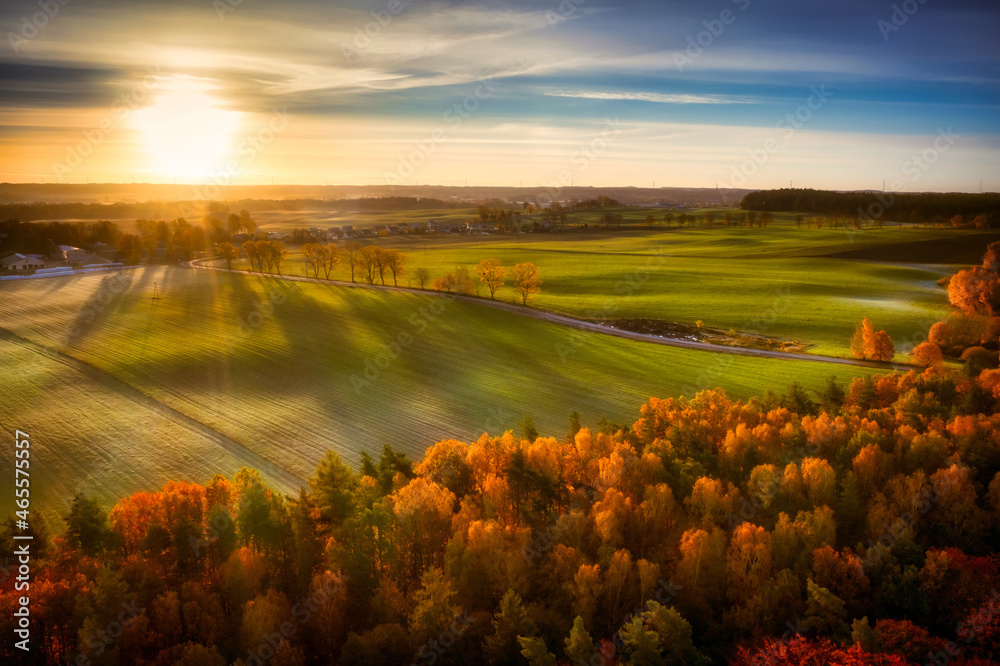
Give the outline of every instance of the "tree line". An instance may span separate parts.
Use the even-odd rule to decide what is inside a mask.
[[[389,277],[393,286],[399,286],[399,280],[406,274],[406,255],[399,250],[349,241],[341,247],[335,244],[307,243],[300,247],[307,277],[330,279],[334,271],[343,263],[349,269],[351,282],[363,281],[368,284],[378,283],[385,286]],[[430,271],[423,267],[416,269],[414,276],[418,288],[425,289],[430,284],[435,291],[470,295],[474,292],[478,295],[480,286],[485,288],[491,299],[495,299],[497,292],[505,286],[509,277],[523,305],[541,291],[542,282],[536,265],[530,262],[520,263],[508,268],[496,259],[484,259],[473,268],[479,283],[474,281],[467,268],[460,267],[431,283]],[[249,262],[251,271],[281,275],[283,266],[288,254],[283,242],[271,240],[250,240],[242,244],[241,249]],[[242,254],[232,243],[224,242],[217,247],[218,257],[225,261],[227,269],[231,270]]]
[[[109,512],[84,495],[74,498],[64,533],[53,538],[36,529],[31,596],[37,649],[25,663],[207,664],[468,664],[664,664],[753,663],[912,664],[952,649],[949,664],[979,664],[994,657],[1000,630],[1000,571],[994,547],[1000,537],[1000,462],[996,448],[1000,384],[994,376],[975,378],[993,391],[985,412],[968,411],[963,400],[970,382],[933,370],[854,380],[846,392],[835,384],[814,398],[795,385],[782,397],[734,401],[716,389],[689,399],[650,399],[632,426],[583,427],[575,414],[562,438],[508,432],[470,442],[444,440],[429,448],[418,465],[388,446],[377,460],[365,454],[357,472],[329,451],[300,493],[283,497],[251,469],[201,485],[178,481],[120,500]],[[16,595],[12,575],[0,585],[0,624],[11,633]],[[0,645],[0,657],[14,659],[10,641]],[[122,603],[134,614],[122,620]]]
[[[958,215],[964,220],[963,224],[973,224],[977,218],[987,227],[1000,227],[1000,194],[928,193],[843,192],[785,188],[775,190],[764,190],[747,193],[739,205],[743,210],[764,211],[790,211],[820,214],[839,214],[849,218],[878,219],[885,217],[901,222],[916,223],[934,222],[947,225]]]
[[[229,214],[225,222],[214,216],[206,216],[201,223],[193,223],[182,216],[171,220],[139,219],[135,221],[135,233],[124,231],[117,223],[109,221],[64,223],[60,222],[26,223],[15,221],[0,222],[0,234],[6,234],[6,238],[0,240],[0,250],[55,256],[58,252],[57,245],[68,245],[94,251],[101,244],[110,249],[115,249],[127,264],[139,264],[145,254],[151,261],[158,247],[163,247],[165,261],[189,260],[197,253],[210,250],[215,244],[230,241],[234,235],[242,233],[252,236],[256,230],[256,224],[249,212],[243,210]]]
[[[519,263],[508,269],[496,258],[482,260],[475,266],[474,271],[479,280],[479,284],[485,287],[491,299],[495,301],[496,293],[505,286],[508,276],[512,279],[514,287],[524,306],[528,300],[541,291],[542,282],[536,264],[529,262]],[[437,291],[470,295],[475,290],[478,296],[480,285],[475,285],[466,267],[459,267],[453,272],[435,280],[432,287]],[[429,272],[418,272],[418,278],[422,289],[429,277]]]
[[[276,210],[283,211],[305,211],[326,210],[349,211],[391,211],[468,208],[470,204],[466,202],[447,201],[422,197],[363,197],[352,199],[242,199],[227,201],[161,201],[101,203],[45,203],[41,202],[0,204],[0,219],[20,220],[26,222],[37,220],[60,219],[174,219],[178,217],[199,218],[206,216],[226,216],[230,211],[243,209],[255,212]]]
[[[997,368],[1000,363],[996,352],[1000,347],[1000,241],[988,245],[982,263],[939,281],[947,290],[949,301],[954,309],[944,320],[934,323],[927,332],[927,339],[916,344],[911,351],[911,360],[919,366],[940,368],[946,358],[962,360],[968,377],[977,377],[982,370]],[[851,349],[855,358],[867,360],[890,361],[895,357],[895,346],[885,330],[876,332],[870,320],[866,316],[857,327],[851,341]]]
[[[288,253],[282,241],[268,240],[251,240],[243,243],[241,247],[249,262],[252,271],[281,275],[283,265]],[[223,243],[219,249],[222,257],[227,261],[227,265],[231,268],[232,257],[235,253],[235,247],[228,243]]]

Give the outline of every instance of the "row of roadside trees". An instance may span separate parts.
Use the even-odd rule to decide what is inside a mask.
[[[259,272],[276,273],[280,276],[284,261],[288,253],[283,243],[279,241],[267,240],[250,240],[243,243],[241,248],[251,265],[251,270]],[[222,242],[217,247],[218,256],[226,262],[227,269],[231,270],[233,262],[241,258],[240,249],[228,242]]]
[[[514,286],[522,302],[525,306],[528,300],[541,291],[542,280],[540,279],[537,266],[531,262],[520,263],[508,269],[496,258],[481,260],[474,269],[480,285],[484,286],[490,294],[490,298],[494,300],[498,291],[505,286],[509,274]],[[433,285],[435,290],[451,293],[471,294],[474,288],[478,295],[478,288],[474,283],[466,268],[462,267],[453,272],[435,280]]]
[[[333,273],[342,262],[350,268],[351,282],[357,282],[359,278],[369,284],[381,283],[386,286],[386,279],[391,276],[394,287],[406,271],[406,256],[399,250],[372,245],[364,245],[352,240],[340,248],[336,244],[306,243],[301,248],[307,277],[330,279]],[[475,291],[478,295],[480,285],[487,290],[491,299],[495,300],[497,292],[505,286],[509,277],[523,305],[541,290],[542,281],[535,263],[526,262],[507,268],[496,258],[481,260],[474,269],[478,284],[474,281],[467,268],[461,267],[433,281],[433,288],[438,291],[470,295]],[[241,248],[250,263],[252,271],[281,275],[284,261],[288,254],[283,242],[270,240],[251,240],[242,244]],[[227,241],[218,245],[218,256],[226,262],[227,269],[231,270],[234,262],[240,258],[240,250]],[[415,270],[415,279],[422,290],[431,281],[428,269],[422,267]]]

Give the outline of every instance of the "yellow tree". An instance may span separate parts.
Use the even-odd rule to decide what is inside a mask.
[[[284,260],[288,253],[283,242],[279,241],[270,241],[269,248],[269,252],[274,269],[280,277]]]
[[[470,295],[476,288],[474,285],[473,280],[469,273],[468,268],[462,266],[456,268],[454,274],[454,287],[456,292],[466,295]]]
[[[491,299],[495,299],[495,292],[504,285],[506,274],[506,270],[499,260],[495,259],[484,259],[475,267],[475,271],[482,283],[486,285],[490,292]]]
[[[433,285],[434,290],[450,293],[454,290],[456,283],[454,275],[449,274],[442,278],[435,279]]]
[[[382,251],[382,259],[387,270],[392,274],[394,286],[398,286],[398,278],[404,274],[405,266],[405,255],[398,250],[389,248]]]
[[[418,477],[391,495],[396,524],[395,540],[401,547],[407,579],[415,579],[430,565],[443,566],[444,547],[450,535],[452,508],[455,503],[455,494],[429,479]]]
[[[689,529],[682,534],[680,544],[681,558],[677,566],[676,575],[683,590],[682,594],[688,602],[699,605],[711,603],[721,597],[726,576],[726,534],[720,529],[713,527],[711,533],[703,529]]]
[[[855,358],[866,360],[869,358],[868,353],[868,341],[872,339],[874,335],[874,329],[869,319],[866,316],[857,327],[851,341],[851,349]]]
[[[516,288],[522,299],[522,305],[526,305],[526,302],[532,295],[540,292],[542,282],[538,275],[538,270],[536,265],[530,262],[516,264],[513,269],[512,274]]]
[[[726,569],[728,576],[728,590],[730,598],[737,603],[742,603],[761,591],[772,575],[773,563],[771,536],[765,528],[744,522],[735,529],[727,554]]]
[[[227,270],[232,270],[232,265],[233,261],[239,258],[239,252],[233,244],[228,242],[220,243],[218,247],[219,256],[226,262]]]
[[[247,257],[250,263],[251,272],[255,270],[258,258],[258,254],[256,248],[256,241],[248,240],[242,244],[242,248],[243,252]]]
[[[851,341],[851,349],[855,358],[867,360],[886,361],[891,361],[895,354],[894,345],[885,330],[876,332],[869,319],[865,317],[857,327]]]
[[[923,342],[915,347],[911,353],[911,358],[914,363],[923,367],[940,368],[943,364],[943,357],[942,352],[939,346],[932,342]]]
[[[883,330],[876,333],[871,343],[870,356],[873,360],[890,362],[895,355],[894,345],[887,332]]]
[[[117,245],[117,249],[123,257],[125,263],[129,265],[134,265],[139,263],[142,257],[143,249],[142,241],[139,236],[133,234],[125,233],[120,236]]]

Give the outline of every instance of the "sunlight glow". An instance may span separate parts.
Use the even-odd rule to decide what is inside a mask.
[[[132,121],[143,137],[148,156],[147,170],[162,176],[191,181],[202,179],[214,170],[220,169],[233,152],[234,136],[240,124],[241,113],[220,108],[220,101],[212,95],[212,87],[203,81],[190,76],[177,76],[162,82],[158,87],[161,91],[150,106],[136,112]]]

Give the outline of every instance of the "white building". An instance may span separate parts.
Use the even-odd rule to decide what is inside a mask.
[[[4,270],[21,272],[41,269],[47,267],[43,258],[36,255],[23,255],[18,253],[14,253],[0,259],[0,263]]]

